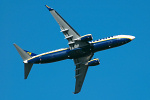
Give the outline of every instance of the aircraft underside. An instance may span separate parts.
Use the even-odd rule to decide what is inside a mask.
[[[125,44],[131,41],[130,39],[123,39],[125,38],[119,39],[119,38],[117,39],[104,41],[95,43],[91,43],[90,45],[85,46],[81,48],[78,48],[71,50],[69,48],[65,50],[60,51],[53,53],[46,54],[35,58],[27,61],[29,62],[27,63],[31,63],[35,64],[33,63],[39,64],[46,63],[50,63],[63,60],[68,59],[74,59],[86,56],[92,53],[93,55],[96,52],[112,48]]]
[[[46,53],[38,54],[33,53],[26,50],[21,49],[18,45],[14,44],[15,47],[23,60],[24,66],[24,70],[25,70],[24,74],[24,78],[27,79],[28,76],[33,65],[34,64],[39,64],[50,63],[67,59],[73,59],[75,66],[76,66],[75,73],[76,82],[75,83],[75,90],[74,94],[76,94],[80,92],[87,72],[89,66],[95,66],[100,64],[100,60],[98,58],[92,59],[93,56],[95,52],[96,52],[120,46],[129,42],[133,40],[136,37],[129,35],[118,35],[101,39],[95,41],[91,41],[93,40],[93,38],[91,34],[89,34],[82,36],[77,32],[60,16],[54,9],[49,7],[46,5],[47,8],[50,12],[60,27],[60,29],[63,34],[68,42],[69,48],[65,48],[47,52]]]

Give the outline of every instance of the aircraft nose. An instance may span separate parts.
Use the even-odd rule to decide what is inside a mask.
[[[130,39],[133,40],[135,39],[135,36],[129,36]]]

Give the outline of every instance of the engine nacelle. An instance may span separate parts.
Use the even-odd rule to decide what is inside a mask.
[[[75,40],[82,41],[89,41],[93,40],[93,38],[91,34],[86,34],[88,35],[85,35]]]
[[[91,66],[95,66],[100,64],[100,60],[97,58],[94,59],[89,61],[84,65]]]
[[[82,42],[83,41],[89,41],[93,40],[93,38],[91,34],[86,34],[88,35],[85,35],[80,38]]]

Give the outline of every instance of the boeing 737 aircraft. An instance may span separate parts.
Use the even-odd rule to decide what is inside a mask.
[[[26,50],[21,49],[20,47],[15,44],[14,45],[23,60],[24,66],[24,78],[27,79],[29,73],[34,63],[35,64],[39,64],[50,63],[67,59],[73,59],[76,66],[75,74],[76,82],[75,86],[75,90],[74,94],[76,94],[80,92],[89,66],[95,66],[100,64],[100,62],[98,58],[92,59],[93,56],[95,52],[96,52],[108,49],[120,46],[129,42],[136,38],[135,37],[130,35],[121,35],[113,36],[101,39],[95,41],[91,41],[93,40],[93,38],[91,34],[86,34],[88,35],[81,36],[64,20],[54,9],[49,7],[46,5],[47,8],[55,19],[59,25],[62,33],[63,33],[68,42],[69,47],[52,51],[46,52],[47,53],[38,54],[32,53]]]

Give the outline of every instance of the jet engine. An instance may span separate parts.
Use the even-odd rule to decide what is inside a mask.
[[[91,66],[95,66],[100,64],[100,62],[98,58],[96,58],[94,59],[89,61],[84,65]]]
[[[86,34],[88,35],[85,35],[75,40],[82,41],[86,41],[84,42],[89,41],[93,40],[93,38],[91,34]]]

